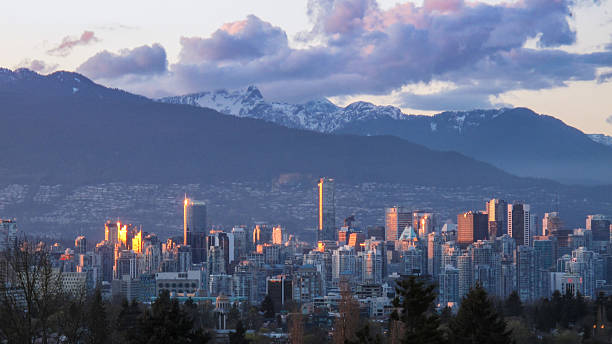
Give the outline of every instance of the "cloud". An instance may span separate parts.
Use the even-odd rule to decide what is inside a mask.
[[[210,38],[189,37],[182,37],[181,40],[182,49],[180,57],[182,63],[197,63],[205,61],[250,60],[270,55],[276,54],[284,50],[288,49],[288,40],[285,32],[281,29],[263,21],[253,15],[249,15],[246,20],[226,24],[212,34]]]
[[[244,20],[224,25],[208,37],[182,37],[179,61],[171,66],[162,79],[156,77],[157,90],[151,90],[151,85],[144,81],[120,85],[137,92],[162,93],[184,93],[210,89],[241,87],[256,83],[268,97],[299,102],[313,98],[360,94],[383,95],[400,89],[404,86],[439,81],[453,83],[457,88],[426,95],[417,95],[404,92],[398,95],[398,101],[408,107],[424,109],[487,107],[498,94],[517,89],[543,89],[565,85],[570,80],[597,80],[597,69],[612,65],[612,46],[602,52],[582,54],[567,52],[560,48],[576,43],[576,33],[570,21],[575,0],[522,0],[517,2],[496,4],[458,0],[425,0],[420,7],[408,1],[387,10],[381,9],[375,0],[310,0],[306,8],[313,27],[297,36],[303,48],[290,47],[284,30],[251,15]],[[536,40],[538,49],[526,48],[526,42]]]
[[[76,37],[68,36],[64,37],[61,43],[57,46],[47,51],[49,55],[59,56],[63,57],[69,55],[73,48],[80,45],[86,45],[100,41],[95,35],[94,31],[84,31],[80,37]]]
[[[606,121],[607,123],[612,125],[612,115],[610,116],[606,119]]]
[[[26,68],[41,74],[47,74],[55,71],[60,66],[57,64],[48,64],[42,60],[34,59],[23,59],[15,68]]]
[[[128,75],[154,75],[166,72],[167,68],[167,62],[165,49],[160,44],[154,44],[151,46],[144,45],[133,49],[127,49],[121,50],[118,54],[112,53],[106,50],[98,53],[90,58],[78,67],[77,71],[93,79],[104,79],[119,78]]]

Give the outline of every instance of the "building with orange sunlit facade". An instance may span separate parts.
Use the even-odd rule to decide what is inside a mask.
[[[394,206],[395,207],[385,208],[385,240],[390,241],[396,241],[399,237],[403,230],[408,226],[412,226],[413,218],[413,212],[404,207]]]
[[[273,227],[272,238],[272,243],[276,245],[282,245],[283,243],[282,234],[283,236],[283,231],[281,226],[280,225]]]
[[[462,246],[466,246],[476,241],[488,239],[488,216],[486,213],[469,211],[469,212],[458,214],[457,219],[457,226],[458,230],[457,239],[458,244]]]
[[[132,249],[134,252],[139,254],[142,253],[142,248],[143,250],[142,243],[142,230],[141,230],[137,232],[132,239]]]

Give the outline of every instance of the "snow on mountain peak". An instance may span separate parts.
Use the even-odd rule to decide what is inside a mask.
[[[325,98],[313,100],[302,104],[292,104],[280,102],[266,102],[258,88],[254,86],[249,86],[245,89],[233,90],[218,90],[210,92],[203,92],[180,96],[163,98],[158,101],[162,102],[184,104],[210,108],[226,114],[242,117],[261,119],[290,127],[306,129],[323,132],[331,132],[340,128],[350,122],[364,120],[382,118],[402,119],[407,116],[402,114],[400,109],[390,106],[379,106],[366,102],[355,102],[343,108],[337,106]]]
[[[432,131],[448,130],[462,132],[468,127],[476,127],[485,121],[491,120],[504,113],[508,109],[461,111],[444,112],[434,116],[417,116],[404,114],[399,108],[392,106],[381,106],[360,100],[341,108],[325,98],[315,99],[302,104],[292,104],[280,102],[266,102],[257,86],[249,86],[246,88],[230,91],[224,89],[159,99],[160,102],[183,104],[210,108],[225,114],[264,120],[285,126],[322,132],[333,132],[344,128],[349,124],[373,120],[414,120],[426,118]]]

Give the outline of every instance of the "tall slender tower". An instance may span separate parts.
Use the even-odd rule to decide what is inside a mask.
[[[498,199],[492,199],[486,203],[486,210],[488,214],[488,232],[490,238],[499,237],[507,233],[507,219],[508,205],[506,201]]]
[[[206,203],[185,198],[184,203],[184,245],[190,245],[192,252],[192,257],[193,263],[200,263],[206,260],[207,251],[206,253],[207,219],[207,212]]]
[[[515,239],[517,246],[523,245],[528,246],[530,245],[532,236],[533,234],[531,230],[532,229],[531,222],[530,208],[529,204],[516,203],[508,205],[508,210],[507,231],[510,236]]]
[[[319,180],[318,187],[319,194],[318,196],[319,200],[318,219],[318,231],[317,240],[321,241],[325,240],[336,241],[335,210],[335,194],[334,179],[324,177]]]

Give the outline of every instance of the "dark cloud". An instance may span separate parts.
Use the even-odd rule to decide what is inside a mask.
[[[606,121],[607,123],[612,125],[612,115],[610,116],[606,119]]]
[[[61,43],[57,46],[47,51],[48,54],[58,56],[67,56],[71,52],[74,47],[81,45],[87,45],[99,41],[99,40],[95,35],[94,31],[84,31],[80,37],[76,37],[68,36],[64,37]]]
[[[255,83],[268,95],[278,99],[297,101],[326,96],[339,96],[357,94],[385,94],[409,84],[442,81],[451,83],[454,88],[431,95],[401,94],[399,101],[408,107],[427,109],[488,107],[491,98],[507,91],[519,89],[542,89],[564,85],[571,80],[596,80],[598,67],[612,66],[612,47],[604,52],[585,54],[568,53],[558,48],[576,43],[576,34],[569,22],[574,0],[527,0],[496,5],[458,0],[425,0],[421,7],[407,1],[388,10],[381,10],[375,0],[309,0],[307,8],[313,28],[297,36],[305,47],[300,49],[289,47],[285,31],[252,15],[242,21],[226,24],[209,37],[181,38],[182,49],[179,62],[171,66],[165,80],[156,84],[166,92],[181,93],[210,89],[241,87]],[[141,84],[126,85],[134,91],[143,90],[151,92],[150,85]],[[525,42],[536,39],[538,49],[525,49]]]
[[[119,78],[128,75],[154,75],[166,72],[167,68],[167,62],[165,49],[160,44],[153,44],[151,47],[146,45],[132,49],[125,49],[116,54],[105,50],[91,57],[77,68],[77,71],[91,78],[98,79],[106,79]]]
[[[41,74],[46,74],[50,73],[54,71],[58,68],[58,64],[48,64],[42,60],[34,59],[25,59],[20,62],[16,68],[26,68]]]

